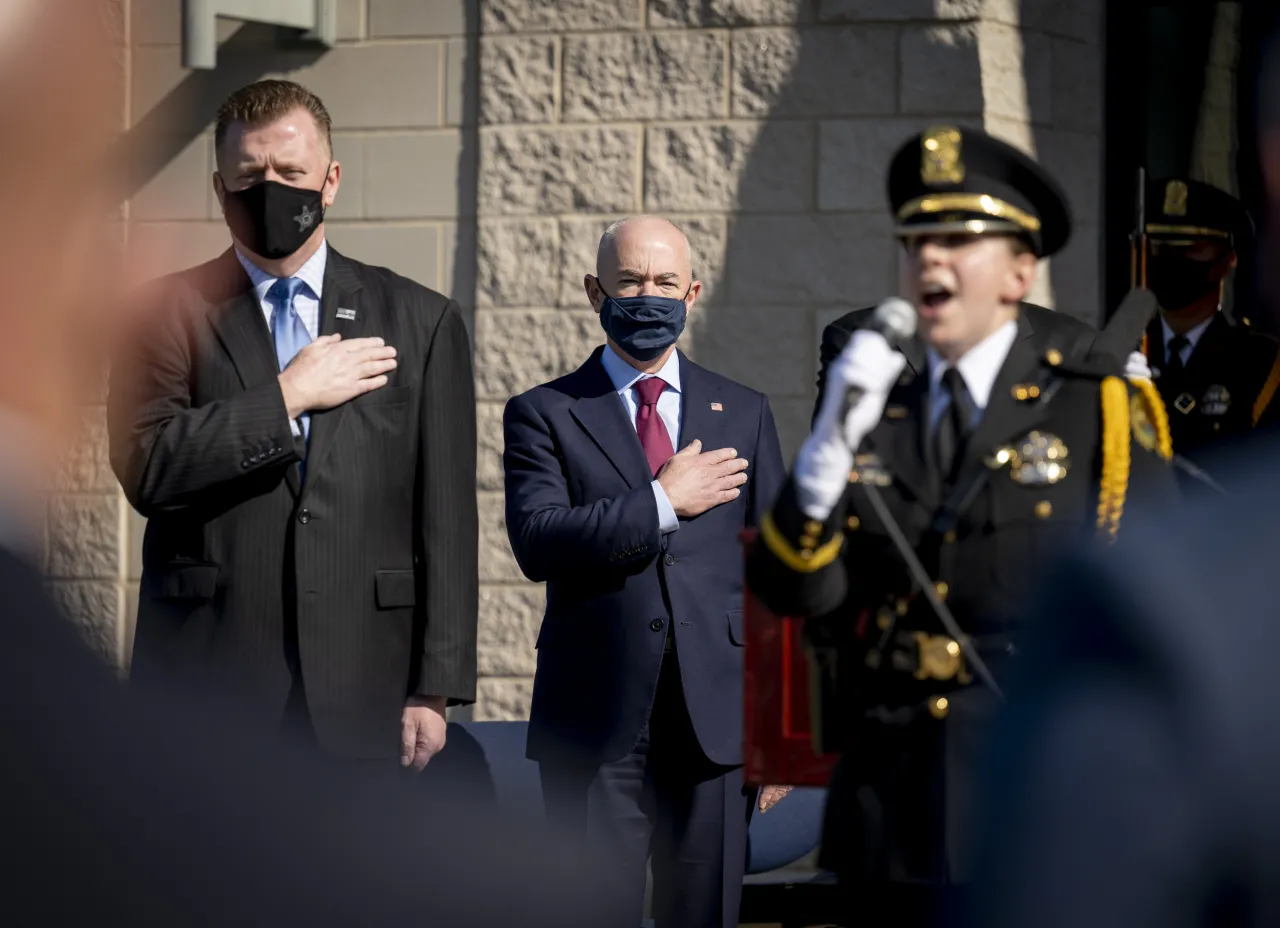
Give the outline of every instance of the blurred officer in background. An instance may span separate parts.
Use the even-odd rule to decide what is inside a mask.
[[[1168,411],[1175,451],[1197,461],[1197,452],[1212,441],[1246,433],[1267,416],[1280,383],[1280,344],[1274,338],[1233,322],[1221,309],[1227,276],[1236,264],[1238,252],[1252,241],[1251,222],[1242,204],[1229,194],[1202,182],[1176,178],[1147,180],[1145,226],[1139,239],[1146,246],[1146,283],[1159,303],[1159,314],[1148,327],[1145,345],[1150,367]]]
[[[906,293],[919,315],[919,334],[894,351],[879,332],[859,330],[829,368],[822,408],[747,565],[749,586],[775,614],[811,617],[806,630],[820,663],[837,677],[822,703],[823,727],[836,732],[825,749],[848,747],[833,777],[823,841],[823,865],[838,872],[847,890],[850,925],[925,925],[945,895],[969,878],[969,811],[975,756],[999,699],[1001,667],[1017,649],[1021,595],[1061,547],[1072,540],[1116,535],[1130,482],[1169,497],[1175,492],[1162,407],[1149,380],[1131,388],[1120,376],[1122,364],[1079,361],[1073,333],[1041,325],[1019,311],[1036,278],[1038,260],[1058,252],[1071,234],[1067,205],[1057,184],[1027,155],[981,132],[946,126],[928,129],[899,148],[889,169],[888,194],[907,256]]]

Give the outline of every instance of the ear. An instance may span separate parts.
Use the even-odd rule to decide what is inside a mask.
[[[215,171],[212,177],[213,188],[221,208],[225,211],[225,199],[227,191],[219,173]]]
[[[340,185],[341,171],[341,165],[339,161],[333,160],[330,165],[322,191],[322,204],[327,209],[333,206]]]
[[[695,279],[691,284],[687,295],[684,300],[686,307],[686,311],[691,311],[699,298],[701,291],[701,282]]]
[[[1001,294],[1002,300],[1009,303],[1020,303],[1029,295],[1035,283],[1038,272],[1038,259],[1032,252],[1023,252],[1013,255]]]
[[[601,311],[605,296],[599,282],[598,278],[592,275],[586,275],[584,278],[584,290],[592,307],[597,314]]]

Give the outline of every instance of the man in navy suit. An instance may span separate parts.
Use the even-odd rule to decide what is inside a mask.
[[[547,608],[541,629],[527,752],[540,765],[549,813],[606,841],[618,924],[634,926],[642,919],[646,858],[652,857],[657,926],[736,926],[752,798],[742,781],[742,555],[739,534],[766,513],[786,474],[768,399],[691,362],[674,346],[700,293],[686,237],[671,222],[638,216],[612,225],[600,241],[596,275],[584,278],[586,293],[609,338],[577,371],[511,399],[504,414],[507,528],[515,555],[527,578],[547,582]]]

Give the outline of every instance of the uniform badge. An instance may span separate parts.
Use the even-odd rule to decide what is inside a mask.
[[[1140,446],[1149,452],[1154,452],[1157,446],[1158,436],[1155,425],[1151,422],[1144,399],[1140,393],[1134,393],[1130,399],[1130,419],[1133,436]]]
[[[866,453],[855,456],[853,470],[851,474],[851,482],[868,484],[879,487],[886,487],[891,485],[893,480],[891,473],[877,454]]]
[[[1188,393],[1184,392],[1177,397],[1173,404],[1174,408],[1179,412],[1185,415],[1190,413],[1197,405],[1195,398]]]
[[[1226,414],[1230,406],[1232,396],[1224,385],[1213,385],[1208,388],[1201,401],[1201,412],[1207,416],[1221,416]]]
[[[952,185],[962,183],[965,177],[965,166],[961,158],[962,136],[959,129],[949,126],[930,127],[924,134],[922,140],[922,156],[921,179],[924,184],[930,186]]]
[[[1188,202],[1188,185],[1182,180],[1170,180],[1166,186],[1164,206],[1163,211],[1166,216],[1187,216]]]
[[[986,461],[989,467],[996,469],[1008,465],[1011,479],[1024,486],[1044,486],[1056,483],[1066,477],[1070,466],[1068,448],[1060,438],[1050,433],[1032,431],[1014,444],[997,449]]]

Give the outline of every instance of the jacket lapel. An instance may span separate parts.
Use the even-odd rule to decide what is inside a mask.
[[[251,390],[265,385],[278,378],[280,372],[269,326],[250,280],[235,255],[234,249],[228,249],[214,265],[215,280],[207,295],[211,304],[209,318],[213,329],[229,355],[244,389]],[[286,482],[295,497],[301,492],[297,465],[292,465],[285,473]]]
[[[882,456],[893,467],[893,476],[919,500],[929,504],[937,496],[931,480],[927,450],[929,380],[923,360],[923,345],[918,345],[921,351],[907,354],[909,367],[918,373],[899,382],[890,392],[880,424],[872,434],[868,447]]]
[[[968,440],[966,447],[962,473],[969,468],[981,463],[986,455],[1009,439],[1020,437],[1035,428],[1046,416],[1048,405],[1041,400],[1028,401],[1016,399],[1013,394],[1014,387],[1021,383],[1039,384],[1043,378],[1040,353],[1030,325],[1020,316],[1018,320],[1019,332],[996,378],[980,423]]]
[[[677,451],[695,439],[700,440],[704,451],[717,449],[723,446],[722,436],[725,428],[727,414],[733,414],[719,403],[719,388],[705,375],[705,371],[686,357],[683,353],[679,353],[681,385],[681,420]]]
[[[343,340],[362,337],[368,328],[369,320],[375,308],[367,301],[361,301],[362,284],[346,259],[329,246],[321,297],[320,314],[320,335],[340,334]],[[348,410],[349,402],[328,410],[316,411],[311,414],[307,469],[310,474],[318,473],[335,441]],[[351,318],[338,318],[338,309],[351,310]]]
[[[578,398],[569,411],[610,461],[630,487],[635,488],[651,483],[653,478],[633,423],[628,420],[625,408],[601,361],[604,347],[599,347],[575,374],[575,379],[579,381]]]

